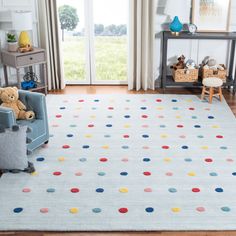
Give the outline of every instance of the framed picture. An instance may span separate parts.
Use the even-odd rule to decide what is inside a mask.
[[[200,32],[225,32],[229,31],[230,9],[231,0],[192,0],[192,23],[195,24]]]

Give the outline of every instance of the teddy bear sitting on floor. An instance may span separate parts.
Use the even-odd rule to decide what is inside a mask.
[[[2,102],[1,106],[4,107],[13,109],[16,119],[21,119],[32,120],[35,116],[34,112],[32,111],[26,111],[26,107],[19,99],[18,89],[15,87],[8,87],[4,88],[0,88],[0,99]]]

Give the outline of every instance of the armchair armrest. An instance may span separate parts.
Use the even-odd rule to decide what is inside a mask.
[[[0,124],[5,126],[6,128],[10,128],[11,126],[16,124],[16,121],[14,113],[12,109],[3,107],[0,107]]]

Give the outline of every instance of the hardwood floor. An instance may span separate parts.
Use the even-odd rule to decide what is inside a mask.
[[[70,232],[72,233],[64,232],[34,232],[28,231],[30,232],[0,232],[0,235],[21,236],[57,236],[61,235],[66,236],[123,236],[132,236],[136,235],[141,236],[236,236],[236,231],[205,231],[183,232],[123,232]],[[163,90],[151,91],[153,90],[145,91],[128,91],[126,86],[68,86],[62,91],[54,91],[49,94],[161,94]],[[200,96],[201,92],[199,89],[188,89],[176,88],[172,88],[165,91],[166,94],[196,94]],[[225,89],[223,92],[225,98],[231,109],[236,117],[236,96],[234,96]]]

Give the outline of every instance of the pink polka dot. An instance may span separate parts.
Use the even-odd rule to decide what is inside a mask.
[[[144,174],[142,175],[149,176],[151,175],[151,172],[146,171],[142,173]]]
[[[62,173],[58,171],[57,172],[53,172],[53,175],[58,176],[60,176]]]
[[[125,110],[130,110],[130,108],[128,107],[126,107]]]
[[[169,149],[169,146],[162,146],[162,149]]]
[[[78,115],[74,115],[74,118],[79,118],[79,116]]]
[[[156,102],[162,102],[162,99],[156,99]]]
[[[27,193],[31,192],[31,189],[29,188],[24,188],[23,187],[22,192]]]
[[[168,172],[167,171],[166,176],[173,176],[173,173],[172,172]]]
[[[61,115],[56,115],[56,118],[61,118],[63,116]]]
[[[177,125],[177,128],[183,128],[185,126],[181,125]]]
[[[40,211],[42,213],[48,213],[49,211],[49,209],[47,208],[41,208]]]
[[[123,138],[129,138],[131,136],[127,135],[123,135]]]
[[[234,162],[234,160],[230,158],[226,159],[227,162]]]
[[[217,135],[216,138],[221,139],[224,137],[221,135]]]
[[[212,110],[210,108],[205,108],[204,110],[208,111]]]
[[[77,188],[71,188],[70,192],[71,191],[73,193],[78,193],[80,190]]]
[[[148,118],[148,115],[143,115],[140,117],[144,118]]]
[[[142,125],[143,128],[148,128],[150,126],[148,125]]]
[[[181,135],[178,137],[183,139],[187,137],[184,135]]]
[[[191,107],[190,106],[189,110],[195,110],[195,108]]]
[[[99,159],[101,163],[102,162],[107,162],[109,160],[107,158],[103,157]]]
[[[130,160],[128,158],[124,158],[123,157],[122,162],[128,162]]]
[[[65,149],[69,149],[71,147],[68,145],[63,145],[62,148]]]
[[[159,116],[157,117],[161,119],[165,117],[163,115],[159,115]]]
[[[200,189],[198,188],[192,188],[192,192],[196,193],[200,192]]]
[[[78,176],[82,176],[84,174],[81,172],[76,172],[75,175]]]
[[[199,212],[204,212],[205,210],[205,208],[203,207],[198,207],[195,209]]]
[[[114,110],[114,107],[108,107],[109,110]]]
[[[79,102],[84,102],[84,100],[82,99],[80,99]]]
[[[68,100],[64,100],[63,103],[68,103]]]
[[[150,187],[146,188],[145,187],[144,192],[152,192],[152,188],[148,188]]]
[[[142,100],[140,101],[142,102],[146,102],[148,100],[144,99]]]
[[[147,150],[149,149],[149,146],[143,146],[142,149]]]
[[[59,125],[57,124],[53,124],[52,127],[59,127]]]
[[[95,126],[93,124],[89,124],[88,127],[91,128]]]

